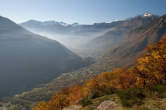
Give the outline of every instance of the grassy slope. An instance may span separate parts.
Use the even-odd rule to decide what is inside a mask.
[[[74,105],[74,108],[79,108],[77,109],[70,109],[73,110],[92,110],[96,109],[98,105],[102,102],[107,100],[116,102],[117,106],[113,108],[110,108],[110,110],[165,110],[166,106],[166,97],[160,98],[154,96],[150,98],[145,98],[144,100],[144,104],[143,104],[139,106],[136,105],[132,107],[126,107],[122,106],[120,99],[116,94],[111,94],[113,95],[105,95],[105,96],[94,99],[91,100],[92,104],[88,105],[89,106],[82,107],[79,105]],[[70,108],[69,106],[67,110]]]
[[[150,98],[145,98],[144,100],[144,104],[143,104],[139,106],[136,105],[132,107],[126,107],[122,106],[120,99],[117,95],[113,94],[114,95],[105,95],[105,96],[90,100],[92,101],[92,104],[89,105],[85,107],[82,107],[81,110],[92,110],[96,109],[99,104],[104,101],[109,100],[113,101],[117,103],[117,106],[114,108],[109,110],[165,110],[166,106],[166,97],[162,98],[159,98],[154,96]]]

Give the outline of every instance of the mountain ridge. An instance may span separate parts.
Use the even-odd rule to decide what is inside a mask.
[[[58,42],[54,40],[51,40],[47,38],[33,33],[26,30],[12,21],[4,17],[0,17],[0,61],[1,59],[0,66],[0,89],[1,89],[0,93],[0,97],[8,95],[13,95],[22,92],[22,91],[31,89],[41,83],[47,82],[49,81],[54,77],[58,77],[61,73],[74,70],[82,67],[88,64],[87,61],[86,61],[79,56],[74,53]]]

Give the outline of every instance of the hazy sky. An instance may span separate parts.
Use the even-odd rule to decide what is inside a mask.
[[[68,23],[72,23],[76,22],[84,24],[87,24],[97,22],[111,22],[112,20],[116,20],[123,19],[147,12],[147,11],[151,13],[161,15],[166,14],[166,0],[0,0],[0,15],[3,16],[7,17],[17,22],[22,22],[30,19],[43,20],[41,21],[48,20],[63,21]]]

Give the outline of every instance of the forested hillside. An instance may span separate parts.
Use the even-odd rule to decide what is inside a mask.
[[[128,69],[124,68],[120,69],[115,69],[114,71],[110,72],[106,72],[98,75],[94,78],[88,81],[82,85],[77,85],[67,88],[62,89],[59,93],[54,95],[48,102],[40,102],[37,106],[32,109],[35,110],[62,110],[63,108],[76,103],[80,104],[85,107],[88,105],[93,104],[93,102],[89,102],[93,99],[104,96],[105,95],[113,94],[117,94],[120,98],[123,106],[131,107],[135,105],[139,106],[138,107],[142,105],[145,98],[150,96],[147,93],[151,94],[151,96],[157,94],[159,98],[162,92],[162,94],[166,92],[166,69],[165,71],[166,65],[166,35],[161,41],[155,44],[147,46],[146,52],[142,57],[138,58],[136,64]],[[164,94],[161,98],[166,98]],[[127,95],[129,96],[131,97],[127,97]]]

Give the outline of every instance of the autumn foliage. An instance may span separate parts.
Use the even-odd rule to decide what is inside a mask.
[[[98,97],[115,91],[112,90],[117,89],[125,89],[137,87],[143,88],[147,88],[151,86],[151,85],[158,84],[163,85],[161,84],[166,84],[166,37],[159,42],[153,45],[147,47],[147,51],[145,55],[137,59],[137,60],[136,64],[128,69],[115,69],[114,71],[110,72],[105,72],[96,76],[96,77],[88,81],[83,85],[78,85],[67,88],[62,89],[59,93],[54,95],[49,102],[40,102],[37,106],[32,109],[35,110],[61,110],[65,107],[77,102],[83,98],[87,96]]]
[[[33,110],[62,110],[63,108],[64,107],[69,105],[70,104],[70,100],[69,99],[66,95],[58,94],[59,95],[55,94],[56,95],[52,96],[51,100],[48,102],[44,102],[44,101],[39,103],[36,107],[33,108]]]
[[[158,43],[154,45],[148,47],[146,55],[138,59],[137,62],[136,66],[135,66],[133,71],[139,76],[138,79],[138,85],[147,86],[154,84],[165,84],[166,82],[166,38],[165,38]]]

